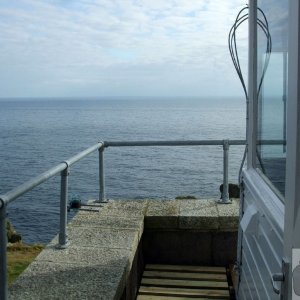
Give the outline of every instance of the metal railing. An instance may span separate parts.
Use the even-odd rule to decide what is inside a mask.
[[[99,151],[99,202],[106,202],[105,192],[104,159],[104,149],[110,147],[136,147],[159,146],[223,146],[223,189],[222,196],[218,203],[231,203],[229,198],[228,187],[228,169],[229,145],[245,145],[245,140],[194,140],[192,141],[128,141],[100,142],[81,152],[76,155],[28,181],[14,189],[0,196],[0,299],[6,300],[8,296],[7,267],[7,260],[6,256],[7,246],[6,219],[7,209],[7,205],[16,199],[59,173],[61,176],[60,199],[60,218],[59,241],[58,248],[66,248],[68,244],[67,235],[67,216],[68,194],[68,179],[70,167],[75,163],[97,150]]]

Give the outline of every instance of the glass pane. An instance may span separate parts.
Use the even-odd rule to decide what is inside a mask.
[[[277,190],[284,196],[285,192],[285,175],[286,153],[285,143],[286,137],[286,110],[287,88],[287,62],[288,56],[287,43],[288,15],[288,0],[258,0],[258,7],[257,63],[258,78],[258,121],[257,144],[257,160],[256,165],[266,176]],[[267,49],[268,33],[270,37],[271,49]]]

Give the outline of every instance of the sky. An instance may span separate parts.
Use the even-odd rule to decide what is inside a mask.
[[[228,34],[237,14],[247,1],[233,0],[73,0],[0,0],[0,97],[120,97],[137,97],[142,96],[173,97],[242,96],[243,92],[229,55],[227,42]],[[245,23],[239,30],[237,35],[241,62],[245,74],[247,63],[247,24]]]

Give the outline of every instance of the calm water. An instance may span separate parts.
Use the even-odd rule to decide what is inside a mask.
[[[18,185],[101,140],[152,140],[225,139],[243,139],[245,135],[245,101],[241,99],[210,99],[81,99],[71,100],[67,99],[7,100],[0,101],[0,139],[1,143],[0,154],[0,193],[4,193]],[[111,199],[138,199],[149,198],[170,199],[182,194],[190,194],[199,197],[219,197],[219,186],[222,181],[222,147],[195,146],[189,147],[108,148],[105,152],[106,195]],[[59,184],[61,179],[57,176],[9,205],[9,217],[26,242],[48,242],[57,232],[58,228]],[[96,152],[71,168],[69,194],[78,194],[84,200],[98,197],[98,157]],[[230,152],[230,182],[237,182],[237,174],[244,147],[231,147]]]

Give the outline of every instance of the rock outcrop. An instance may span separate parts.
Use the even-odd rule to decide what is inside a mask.
[[[228,190],[229,194],[229,198],[240,198],[240,189],[238,185],[236,184],[229,183]],[[220,191],[222,195],[223,189],[223,184],[220,185]]]
[[[7,232],[7,239],[8,243],[16,243],[21,241],[22,239],[21,235],[18,233],[17,232],[14,228],[10,221],[7,220],[6,226]]]

